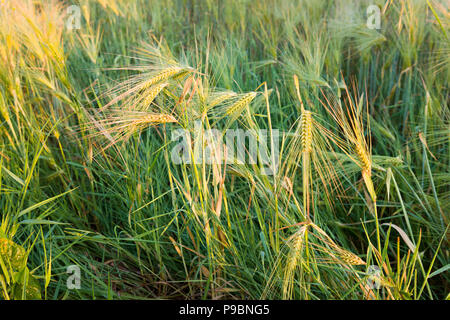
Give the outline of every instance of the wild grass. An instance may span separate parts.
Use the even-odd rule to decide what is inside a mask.
[[[448,246],[450,160],[448,27],[450,17],[444,0],[359,1],[210,1],[79,0],[70,2],[19,0],[0,2],[0,298],[5,299],[393,299],[445,299],[449,297]],[[258,158],[255,163],[237,163],[223,142],[227,129],[267,130],[268,150],[273,150],[275,130],[279,130],[279,152],[269,158],[278,161],[278,169]],[[171,135],[178,128],[192,134],[188,149],[191,161],[178,164],[171,159],[176,142]],[[375,4],[381,8],[381,29],[368,29],[366,7]],[[81,268],[81,288],[67,288],[67,268],[73,264]],[[80,6],[80,29],[68,29],[69,5]],[[218,135],[205,140],[198,133],[214,129]],[[209,157],[224,161],[197,161]]]

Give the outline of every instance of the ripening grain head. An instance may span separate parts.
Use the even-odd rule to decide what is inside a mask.
[[[313,133],[312,126],[312,116],[310,111],[306,110],[302,113],[300,121],[301,125],[301,137],[302,149],[304,152],[311,153],[312,151],[312,137]]]

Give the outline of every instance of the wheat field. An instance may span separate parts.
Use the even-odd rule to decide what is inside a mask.
[[[185,299],[416,300],[449,299],[450,125],[449,94],[450,63],[448,2],[444,0],[264,0],[260,1],[176,0],[0,0],[0,299]]]

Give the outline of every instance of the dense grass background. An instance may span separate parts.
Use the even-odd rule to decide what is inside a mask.
[[[332,299],[444,299],[449,295],[448,246],[450,160],[449,137],[449,14],[447,1],[426,0],[375,1],[269,0],[259,1],[117,0],[49,1],[0,1],[0,268],[2,298],[89,299],[151,298]],[[192,130],[192,120],[201,118],[205,127],[275,128],[283,132],[279,174],[265,177],[257,165],[232,166],[174,165],[170,159],[170,132],[180,126]],[[131,86],[126,80],[142,71],[133,67],[142,66],[151,71],[155,62],[139,59],[139,48],[156,47],[175,64],[194,68],[187,76],[171,80],[149,108],[160,113],[173,114],[179,123],[161,124],[131,132],[130,137],[105,150],[105,137],[97,129],[94,118],[109,117],[99,111]],[[333,106],[350,104],[347,89],[359,113],[361,134],[370,147],[376,206],[362,177],[360,163],[353,161],[338,145],[316,142],[313,148],[325,161],[312,162],[310,179],[305,186],[305,163],[295,143],[301,110],[293,75],[298,76],[299,92],[306,109],[312,111],[318,130],[334,132],[350,149],[351,144],[334,117]],[[209,95],[231,90],[238,95],[255,91],[258,96],[234,118],[224,104],[217,114],[206,107]],[[68,265],[81,267],[81,290],[68,290],[66,286]],[[368,29],[366,7],[375,4],[381,8],[381,29]],[[370,290],[366,284],[370,264],[381,268],[381,290]],[[80,29],[68,30],[69,5],[78,5],[81,15]],[[341,252],[358,256],[366,265],[353,265]],[[128,108],[126,99],[112,104],[117,108]],[[306,208],[305,199],[311,196],[311,209]]]

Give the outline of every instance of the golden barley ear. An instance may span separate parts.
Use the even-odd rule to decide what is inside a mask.
[[[105,136],[109,142],[103,149],[103,151],[120,142],[128,140],[134,133],[139,131],[148,127],[169,123],[178,123],[178,120],[173,116],[169,114],[140,111],[136,111],[124,109],[110,109],[104,116],[103,118],[97,120],[93,119],[92,122],[92,126],[97,128],[96,132],[93,136]]]
[[[346,263],[352,265],[365,265],[366,263],[360,258],[356,255],[349,251],[345,250],[341,248],[337,248],[338,255],[340,259],[341,259]]]
[[[215,95],[212,98],[209,102],[208,104],[210,108],[214,107],[232,98],[237,96],[238,95],[234,92],[232,91],[228,91],[226,92],[222,92]]]
[[[156,97],[164,88],[168,86],[168,82],[165,82],[154,85],[143,93],[145,97],[142,102],[142,107],[137,109],[139,110],[144,109],[148,109]]]
[[[335,243],[327,233],[314,223],[310,223],[311,227],[319,233],[316,237],[326,244],[331,248],[326,250],[335,261],[336,257],[333,256],[336,255],[339,260],[346,264],[355,265],[365,265],[366,263],[360,258],[356,255],[349,251],[342,248]]]
[[[371,162],[367,151],[361,143],[356,143],[355,146],[355,150],[357,154],[359,160],[361,164],[361,168],[363,172],[364,171],[369,175],[371,175]]]
[[[301,139],[302,149],[304,152],[311,153],[312,151],[312,125],[313,127],[312,120],[312,115],[310,111],[306,110],[304,110],[301,115],[300,124],[301,122]]]
[[[298,266],[302,259],[305,242],[305,237],[307,230],[308,225],[304,225],[296,232],[292,235],[288,241],[288,245],[289,251],[287,255],[284,271],[283,284],[282,283],[283,298],[288,300],[291,296],[294,282],[295,272]]]
[[[234,103],[228,107],[225,113],[227,115],[231,116],[234,120],[241,115],[242,111],[253,101],[257,94],[256,92],[251,92],[244,94],[244,96]]]
[[[143,89],[149,88],[150,87],[155,84],[159,83],[159,82],[167,80],[176,76],[181,72],[184,71],[183,68],[176,66],[171,66],[167,68],[162,70],[144,83]]]

